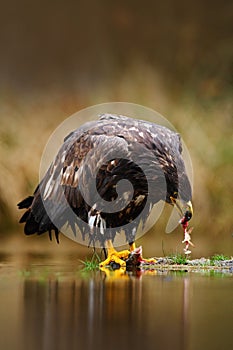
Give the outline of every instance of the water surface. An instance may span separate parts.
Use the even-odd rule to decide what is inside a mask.
[[[109,273],[98,271],[91,273],[83,272],[77,262],[69,258],[58,261],[42,255],[33,255],[24,260],[24,264],[12,263],[5,255],[0,266],[0,298],[1,302],[0,325],[0,349],[9,350],[23,350],[98,349],[140,349],[207,350],[231,349],[233,345],[233,337],[232,333],[233,325],[233,279],[232,274],[212,273],[163,272],[162,271],[132,274],[125,274],[121,271]]]

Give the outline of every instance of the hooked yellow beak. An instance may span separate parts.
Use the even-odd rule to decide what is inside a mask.
[[[175,206],[182,217],[185,216],[187,220],[190,220],[192,218],[193,212],[193,208],[192,203],[191,201],[185,202],[178,198],[176,198],[170,197],[171,201],[173,204]]]

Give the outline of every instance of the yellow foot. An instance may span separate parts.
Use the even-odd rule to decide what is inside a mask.
[[[106,243],[106,247],[108,251],[108,255],[107,259],[100,263],[99,266],[102,267],[112,266],[113,269],[117,269],[122,267],[133,268],[137,267],[138,266],[148,265],[152,265],[156,263],[157,262],[155,258],[146,259],[142,257],[142,247],[140,247],[136,248],[134,242],[130,244],[130,251],[128,250],[124,250],[119,252],[114,249],[111,241],[109,239]],[[115,267],[114,265],[115,262]]]
[[[130,253],[128,250],[124,250],[119,252],[117,251],[112,247],[110,248],[108,248],[108,255],[107,259],[100,263],[99,266],[102,267],[108,266],[112,263],[116,263],[117,264],[121,266],[119,267],[125,267],[126,265],[126,261],[125,261],[128,257]]]

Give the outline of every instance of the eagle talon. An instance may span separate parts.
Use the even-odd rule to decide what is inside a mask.
[[[128,250],[124,250],[119,252],[114,249],[113,247],[109,247],[108,250],[108,255],[107,259],[106,259],[99,264],[100,267],[104,267],[113,265],[114,264],[116,265],[114,266],[125,267],[126,265],[126,260],[128,257],[130,253]]]

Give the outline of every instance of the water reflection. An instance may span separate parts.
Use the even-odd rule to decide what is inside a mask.
[[[172,284],[176,282],[172,278],[161,276],[155,279],[150,277],[145,279],[126,276],[120,279],[115,279],[111,276],[106,276],[101,272],[88,279],[75,279],[67,281],[51,280],[45,283],[29,279],[24,280],[22,309],[23,317],[22,324],[25,347],[37,349],[64,349],[68,348],[93,349],[99,349],[106,347],[113,349],[137,349],[142,348],[151,349],[163,347],[168,348],[172,345],[174,349],[184,349],[184,343],[184,284],[177,283],[175,300],[172,296]],[[189,286],[185,280],[185,289]]]
[[[232,302],[232,278],[203,277],[199,275],[183,273],[131,275],[127,275],[118,271],[119,274],[99,272],[85,276],[72,272],[50,267],[46,274],[42,273],[42,267],[34,266],[34,270],[29,275],[9,277],[0,288],[1,299],[5,290],[5,301],[14,299],[13,314],[2,305],[2,311],[0,317],[0,324],[5,311],[5,327],[11,323],[11,334],[5,335],[4,349],[36,349],[55,350],[64,349],[138,349],[188,349],[217,349],[230,347],[232,339],[232,312],[229,307]]]

